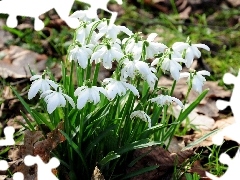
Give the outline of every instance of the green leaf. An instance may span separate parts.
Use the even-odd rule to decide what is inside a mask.
[[[85,160],[83,155],[80,149],[79,148],[72,140],[66,133],[61,130],[60,131],[64,136],[67,140],[70,145],[79,156],[82,161],[83,165],[88,172],[88,167]]]
[[[112,160],[116,159],[120,157],[121,156],[113,151],[110,152],[98,163],[102,166],[106,164]]]
[[[188,117],[188,116],[193,110],[194,109],[200,104],[201,100],[205,97],[209,90],[210,89],[207,89],[203,91],[196,100],[192,103],[190,104],[192,105],[188,106],[188,108],[181,113],[178,118],[178,121],[181,122]]]
[[[26,115],[21,111],[20,112],[21,114],[25,120],[28,125],[28,127],[23,123],[19,121],[17,122],[19,123],[24,127],[27,129],[30,129],[31,131],[35,131],[34,127]]]
[[[140,135],[140,139],[147,138],[154,134],[154,133],[159,131],[164,128],[168,126],[164,126],[161,124],[159,124],[143,131]]]
[[[145,138],[147,139],[142,139],[138,141],[133,142],[122,147],[117,150],[116,149],[116,153],[120,154],[120,155],[130,151],[134,149],[137,149],[151,146],[156,145],[162,144],[162,142],[157,141],[153,141],[149,142],[149,139]]]
[[[136,171],[132,172],[128,174],[122,178],[121,177],[122,180],[132,178],[130,177],[134,177],[147,172],[157,169],[159,166],[157,165],[154,166],[146,167]]]
[[[105,130],[101,132],[103,133],[98,134],[96,138],[93,140],[91,142],[87,147],[86,150],[86,156],[90,153],[94,146],[96,145],[103,139],[111,132],[117,128],[117,125],[112,125],[106,129],[103,129]]]
[[[197,140],[189,144],[185,147],[181,150],[183,151],[193,147],[194,146],[200,143],[206,139],[211,136],[218,131],[219,131],[219,129],[215,129],[217,130],[212,131],[209,133],[203,136]]]

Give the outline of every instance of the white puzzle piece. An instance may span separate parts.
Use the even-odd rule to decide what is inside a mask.
[[[14,28],[18,25],[17,16],[24,16],[34,18],[34,27],[36,31],[41,30],[44,28],[44,24],[42,20],[39,19],[39,16],[43,14],[52,9],[56,9],[55,10],[60,17],[60,18],[66,22],[68,26],[74,29],[78,27],[79,25],[79,20],[73,16],[74,17],[69,16],[71,10],[74,3],[74,0],[0,0],[0,14],[7,14],[9,15],[7,19],[7,26]],[[117,15],[117,12],[113,12],[108,9],[107,6],[109,0],[98,0],[96,3],[96,0],[80,0],[81,2],[86,3],[90,5],[90,7],[88,10],[89,13],[92,14],[92,17],[95,17],[98,9],[101,9],[110,13],[111,13],[110,25],[114,23],[116,19]],[[117,3],[121,5],[122,4],[122,0],[116,0]]]

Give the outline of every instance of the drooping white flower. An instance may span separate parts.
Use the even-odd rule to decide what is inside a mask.
[[[123,64],[124,65],[121,71],[121,76],[124,80],[125,79],[129,77],[131,77],[132,78],[136,76],[136,74],[140,74],[143,79],[146,80],[150,88],[153,89],[155,84],[157,80],[157,78],[155,74],[152,72],[156,72],[156,69],[152,67],[149,67],[147,63],[142,61],[135,60],[131,61],[127,59],[124,59]]]
[[[81,109],[85,106],[87,102],[93,102],[95,106],[100,100],[100,92],[106,96],[106,90],[102,87],[93,86],[90,88],[86,86],[82,86],[77,88],[74,93],[74,96],[78,96],[77,103],[77,108],[80,109]]]
[[[96,36],[97,34],[94,30],[92,33],[90,38],[89,35],[90,37],[90,33],[93,27],[96,22],[91,22],[93,23],[86,24],[82,24],[82,26],[76,30],[76,42],[77,40],[80,44],[84,44],[85,45],[89,43],[87,43],[88,39],[90,39],[89,42],[91,44],[96,44],[97,42],[97,36]]]
[[[114,42],[117,38],[117,35],[121,32],[123,32],[129,36],[131,36],[133,34],[132,31],[130,31],[127,27],[118,25],[112,24],[112,26],[109,26],[105,20],[104,22],[100,23],[98,27],[99,33],[97,35],[97,39],[99,39],[105,35],[107,38],[111,38]]]
[[[70,61],[74,60],[72,61],[78,62],[79,65],[84,69],[86,68],[88,64],[88,60],[91,56],[93,52],[91,48],[90,47],[92,46],[88,46],[84,45],[82,47],[76,46],[69,51],[69,61]]]
[[[159,95],[156,97],[149,100],[152,102],[158,103],[156,104],[160,106],[166,105],[170,105],[173,101],[177,103],[181,108],[184,108],[184,106],[180,100],[174,97],[172,97],[168,95],[161,95],[163,94]]]
[[[135,86],[132,85],[128,83],[123,81],[119,81],[111,78],[107,78],[103,80],[103,85],[106,85],[105,90],[106,88],[107,93],[106,95],[109,100],[113,100],[116,96],[118,94],[120,96],[122,96],[126,94],[127,90],[130,90],[135,96],[139,96],[139,93]]]
[[[121,49],[121,46],[117,43],[113,43],[110,45],[104,45],[100,47],[97,51],[92,54],[90,62],[92,62],[94,59],[97,64],[100,61],[98,60],[102,60],[103,64],[103,66],[107,69],[111,69],[112,67],[112,62],[115,60],[119,61],[124,55]]]
[[[61,88],[58,88],[58,91],[48,90],[42,93],[40,97],[40,98],[44,98],[44,100],[47,104],[47,110],[50,115],[57,107],[65,107],[66,105],[66,100],[70,103],[73,108],[75,108],[75,104],[72,98],[69,96],[63,93],[62,92]]]
[[[155,42],[152,41],[156,38],[157,34],[155,33],[151,33],[148,37],[146,41],[147,42],[146,51],[146,56],[147,60],[149,58],[153,58],[155,54],[161,53],[165,52],[164,51],[167,47],[167,46],[161,43]]]
[[[55,89],[57,89],[58,85],[59,84],[57,84],[53,81],[46,78],[42,78],[44,77],[41,75],[35,75],[30,78],[30,81],[33,81],[29,90],[28,94],[28,98],[29,100],[36,96],[36,95],[39,91],[40,93],[44,92],[48,90],[52,87]]]
[[[170,71],[171,74],[174,79],[177,80],[180,78],[180,71],[182,70],[182,66],[177,62],[184,62],[184,59],[180,58],[174,58],[170,59],[168,58],[164,58],[163,62],[162,63],[161,69],[164,71]]]
[[[90,10],[79,10],[74,12],[70,17],[79,19],[80,20],[86,22],[92,22],[94,19],[94,21],[99,20],[97,13],[98,12],[94,12],[89,9]]]
[[[202,91],[202,88],[204,84],[205,80],[206,81],[205,77],[203,77],[203,75],[210,76],[210,73],[208,71],[204,70],[200,71],[199,71],[193,74],[192,81],[192,88],[199,93],[203,92]],[[187,82],[190,86],[191,81],[190,83],[191,78],[190,77],[190,73],[186,72],[182,72],[184,73],[180,73],[180,78],[187,77],[188,77]]]
[[[185,50],[186,50],[185,59],[186,60],[185,63],[187,68],[189,68],[190,67],[192,63],[194,58],[197,57],[195,58],[199,58],[201,57],[201,53],[198,49],[198,48],[202,48],[208,51],[210,51],[210,49],[207,45],[203,44],[191,44],[191,45],[188,43],[181,42],[177,42],[173,44],[173,47],[172,45],[173,50],[178,51],[181,53]]]
[[[132,119],[136,117],[139,118],[144,121],[147,122],[148,122],[148,127],[151,128],[151,118],[143,111],[138,110],[133,112],[132,112],[130,116],[131,120]]]
[[[125,52],[128,54],[132,54],[134,60],[140,60],[142,53],[143,45],[143,41],[138,41],[136,42],[134,38],[125,38],[124,40],[123,38],[122,44],[123,44],[127,43],[125,48]]]

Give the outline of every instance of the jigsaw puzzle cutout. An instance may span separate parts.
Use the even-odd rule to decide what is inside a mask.
[[[239,69],[238,76],[235,76],[230,73],[226,73],[223,77],[223,80],[225,84],[233,84],[234,86],[233,90],[232,95],[229,101],[218,100],[216,103],[217,109],[222,110],[229,106],[230,106],[234,117],[235,121],[234,123],[224,128],[215,134],[212,139],[213,143],[217,145],[221,145],[223,143],[224,137],[227,137],[234,141],[238,142],[240,145],[240,109],[239,105],[240,99],[240,71]],[[221,177],[217,177],[210,173],[206,172],[207,177],[211,178],[213,180],[223,180],[236,179],[236,177],[240,177],[240,172],[238,168],[239,168],[240,164],[240,148],[239,148],[234,158],[231,159],[226,153],[221,154],[219,158],[219,161],[224,164],[228,165],[228,168],[226,172]]]
[[[44,23],[43,21],[39,19],[39,16],[49,11],[49,10],[54,9],[60,17],[61,19],[65,21],[68,26],[73,29],[78,28],[79,24],[79,21],[77,17],[73,16],[69,16],[71,10],[74,3],[74,0],[0,0],[0,14],[8,14],[7,23],[6,21],[7,26],[12,27],[10,28],[15,28],[18,24],[17,16],[22,16],[34,18],[34,29],[38,31],[43,29],[44,27]],[[97,9],[101,9],[108,12],[112,15],[110,20],[110,24],[113,24],[115,21],[117,16],[117,12],[113,12],[108,9],[107,5],[110,0],[98,0],[98,2],[95,1],[97,0],[78,0],[82,2],[90,5],[90,8],[87,10],[90,15],[92,14],[92,18],[97,16]],[[122,0],[115,0],[118,4],[122,5]]]
[[[228,168],[226,172],[221,177],[217,177],[207,172],[206,173],[207,177],[211,178],[213,180],[233,180],[240,177],[240,173],[239,169],[240,165],[240,150],[239,148],[234,158],[230,158],[230,156],[228,154],[224,153],[220,155],[219,160],[222,164],[224,164],[228,165]]]
[[[41,158],[38,155],[36,156],[27,155],[24,159],[24,164],[27,166],[31,166],[35,164],[37,164],[38,168],[37,169],[37,176],[38,180],[58,180],[58,178],[53,174],[51,170],[58,167],[60,165],[60,161],[56,158],[55,157],[51,158],[47,164],[43,162]],[[14,138],[13,140],[15,129],[11,126],[7,126],[9,127],[5,127],[4,130],[5,139],[2,140],[1,138],[0,142],[0,146],[5,146],[14,145],[15,143]],[[6,171],[9,167],[8,163],[4,160],[0,160],[0,171]],[[22,173],[21,172],[17,172],[13,174],[13,180],[24,180],[24,177]]]
[[[37,164],[38,168],[37,167],[38,180],[58,180],[58,178],[53,174],[51,170],[58,167],[60,165],[60,161],[56,158],[55,157],[51,158],[47,164],[43,162],[41,158],[37,155],[38,156],[33,156],[29,155],[25,157],[24,160],[25,165],[30,166]]]

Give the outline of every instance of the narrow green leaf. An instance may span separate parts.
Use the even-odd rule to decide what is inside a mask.
[[[81,151],[79,148],[72,140],[66,133],[61,130],[60,131],[64,136],[67,140],[70,145],[79,156],[82,161],[83,164],[86,170],[88,171],[88,167]]]
[[[198,144],[200,143],[212,135],[218,131],[219,131],[219,129],[215,129],[217,130],[212,131],[209,133],[203,136],[197,140],[189,144],[185,147],[181,150],[183,151],[193,147]]]
[[[113,151],[110,152],[98,163],[102,166],[106,164],[112,160],[116,159],[120,157],[121,156]]]
[[[86,150],[86,156],[90,153],[94,146],[97,144],[103,139],[111,132],[116,129],[117,125],[112,125],[106,129],[103,129],[105,130],[101,132],[103,133],[98,134],[98,136],[93,140],[91,142],[87,147]]]
[[[147,172],[157,169],[159,166],[157,165],[154,166],[146,167],[136,171],[132,172],[128,174],[122,178],[121,177],[122,180],[132,178],[130,177],[134,177]]]
[[[30,129],[31,131],[35,131],[34,127],[26,115],[21,111],[20,112],[21,114],[25,120],[28,125],[28,127],[21,122],[19,120],[18,123],[19,123],[27,129]]]
[[[188,117],[188,116],[193,110],[194,108],[195,110],[196,106],[198,106],[203,98],[205,97],[209,90],[210,89],[207,89],[203,91],[196,100],[192,103],[191,104],[190,106],[179,115],[178,121],[181,122]]]

